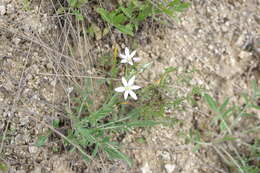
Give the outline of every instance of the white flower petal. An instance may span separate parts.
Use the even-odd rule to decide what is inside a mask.
[[[126,59],[122,59],[121,62],[122,63],[127,63],[127,60]]]
[[[122,87],[115,88],[115,91],[118,92],[124,92],[125,90],[125,88],[123,87]]]
[[[129,91],[125,91],[124,96],[124,98],[126,101],[129,94]]]
[[[119,57],[123,59],[126,59],[127,58],[126,55],[120,54],[119,53]]]
[[[130,61],[129,59],[128,64],[133,65],[133,61],[131,59]]]
[[[133,76],[128,82],[128,86],[132,86],[133,85],[135,80],[135,76]]]
[[[136,51],[133,51],[130,55],[131,58],[135,56],[134,55],[136,54]]]
[[[133,91],[129,91],[130,96],[135,100],[137,100],[137,96],[136,95]]]
[[[126,81],[125,77],[122,77],[122,82],[124,86],[128,86],[128,82]]]
[[[126,46],[125,51],[125,56],[129,56],[129,50]]]
[[[134,85],[132,87],[131,85],[131,90],[136,90],[142,88],[140,86]]]
[[[134,60],[132,61],[137,62],[138,62],[142,59],[137,57],[136,57],[132,59]]]

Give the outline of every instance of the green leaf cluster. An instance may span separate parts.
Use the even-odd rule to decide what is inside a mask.
[[[139,26],[141,22],[145,21],[148,17],[154,17],[157,15],[161,14],[165,14],[171,17],[174,17],[175,13],[175,12],[179,12],[182,11],[188,7],[189,5],[188,3],[182,2],[179,0],[170,1],[158,2],[155,5],[152,1],[148,0],[143,1],[137,0],[133,0],[125,4],[120,4],[118,8],[114,10],[110,11],[109,11],[104,8],[97,8],[97,12],[101,15],[102,19],[111,25],[115,27],[120,31],[125,34],[132,36],[133,36],[135,31],[137,31]]]
[[[110,159],[120,159],[125,161],[129,165],[131,165],[131,159],[126,155],[120,151],[120,143],[116,140],[116,136],[126,133],[132,129],[138,127],[148,127],[153,126],[159,123],[151,120],[141,120],[141,112],[135,109],[129,112],[124,105],[120,105],[120,101],[117,94],[113,95],[107,95],[107,99],[100,107],[96,109],[96,107],[93,96],[95,94],[95,90],[91,86],[93,85],[93,81],[91,79],[87,79],[85,84],[86,88],[78,91],[79,95],[77,98],[71,99],[75,104],[72,110],[69,114],[69,116],[72,122],[67,136],[69,140],[65,140],[65,145],[71,148],[71,152],[78,148],[74,146],[80,146],[85,153],[84,158],[88,160],[95,157],[100,153],[105,152]],[[99,87],[104,82],[94,83]]]
[[[83,5],[89,1],[87,0],[67,0],[68,4],[70,8],[79,8]]]

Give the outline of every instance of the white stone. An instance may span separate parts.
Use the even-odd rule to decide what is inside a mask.
[[[7,11],[6,9],[7,14],[11,14],[15,13],[15,9],[13,5],[12,4],[8,4],[7,7]]]
[[[151,169],[150,168],[148,163],[144,163],[146,164],[141,168],[141,172],[144,173],[152,173]]]
[[[168,160],[168,162],[171,158],[170,153],[165,151],[164,150],[161,154],[161,155],[163,159],[164,160]]]
[[[167,173],[173,173],[174,169],[175,171],[176,166],[172,164],[167,164],[164,166]]]
[[[29,152],[32,154],[34,154],[38,152],[38,147],[34,146],[29,146]]]
[[[6,9],[4,5],[0,5],[0,15],[5,15],[6,11]]]
[[[17,37],[13,38],[12,42],[13,41],[15,45],[18,45],[20,43],[21,39]]]

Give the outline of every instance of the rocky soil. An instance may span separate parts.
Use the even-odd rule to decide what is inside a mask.
[[[260,10],[260,1],[255,0],[243,1],[228,1],[224,0],[216,1],[199,1],[194,0],[190,9],[180,17],[180,22],[176,22],[171,28],[164,32],[159,31],[157,35],[153,37],[150,44],[140,48],[139,53],[144,62],[154,61],[153,67],[148,73],[150,80],[154,80],[158,75],[164,71],[165,67],[173,66],[183,70],[199,69],[200,73],[194,76],[193,82],[198,85],[203,84],[207,89],[212,91],[214,97],[222,102],[224,98],[229,97],[237,104],[239,99],[238,93],[248,90],[252,80],[256,80],[259,85],[260,73],[259,67],[260,57],[260,47],[259,43],[260,35],[260,24],[259,20]],[[187,173],[216,172],[227,172],[216,154],[210,150],[202,151],[199,153],[192,152],[193,146],[185,144],[184,138],[178,135],[179,133],[190,129],[195,126],[194,119],[202,126],[203,122],[207,121],[208,117],[202,114],[197,114],[195,110],[191,110],[182,114],[174,115],[180,120],[185,122],[183,126],[177,126],[173,129],[161,128],[155,128],[148,134],[144,135],[147,139],[147,143],[133,152],[136,159],[140,165],[143,172],[183,172]],[[204,107],[198,108],[204,111],[208,110]]]
[[[49,11],[51,3],[35,1],[33,5],[33,10],[25,10],[21,1],[2,0],[0,4],[0,118],[0,137],[5,134],[5,141],[0,145],[1,160],[10,166],[10,172],[21,173],[41,173],[92,172],[95,165],[87,166],[74,155],[70,153],[55,151],[55,146],[60,144],[54,142],[42,147],[35,147],[35,142],[39,136],[48,133],[48,129],[43,122],[48,123],[55,119],[62,117],[68,96],[71,83],[58,76],[42,75],[57,73],[66,65],[61,58],[67,58],[70,63],[75,62],[57,51],[55,42],[51,38],[58,38],[57,29],[58,25]],[[194,83],[205,85],[220,101],[229,96],[235,101],[239,100],[238,93],[248,89],[251,81],[256,80],[260,85],[260,70],[259,66],[260,58],[260,0],[193,0],[189,9],[180,16],[180,21],[174,22],[170,28],[158,29],[154,35],[149,36],[151,43],[145,44],[138,48],[138,53],[143,62],[154,61],[153,65],[146,74],[150,81],[155,81],[160,73],[167,67],[172,66],[179,67],[180,71],[194,68],[199,69],[200,73],[194,76]],[[207,121],[208,117],[197,113],[192,108],[186,112],[174,116],[185,123],[177,125],[172,128],[160,127],[153,128],[149,132],[135,133],[128,136],[124,141],[126,145],[125,150],[136,162],[133,168],[127,168],[122,162],[110,163],[103,165],[99,172],[136,172],[149,173],[154,172],[177,173],[195,173],[226,172],[225,167],[214,152],[209,149],[202,149],[199,154],[192,151],[194,146],[185,143],[185,139],[178,134],[182,132],[187,132],[194,127],[194,118],[198,123]],[[145,138],[146,143],[137,143],[136,138],[141,137]],[[56,59],[49,55],[56,55]]]

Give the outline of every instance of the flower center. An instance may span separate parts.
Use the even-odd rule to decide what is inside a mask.
[[[131,57],[127,57],[127,61],[129,62],[133,59]]]
[[[131,87],[130,86],[126,86],[125,89],[126,91],[130,91],[131,89]]]

